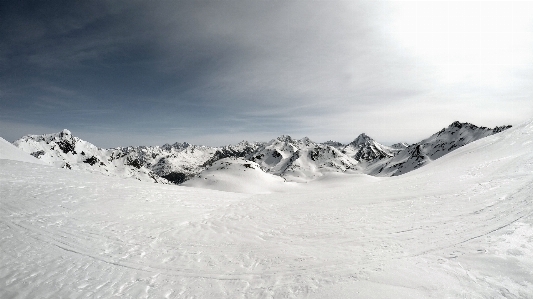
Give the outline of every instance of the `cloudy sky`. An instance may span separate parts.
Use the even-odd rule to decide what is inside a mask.
[[[336,140],[348,143],[363,131],[383,143],[419,141],[456,120],[487,126],[519,123],[533,118],[533,3],[529,1],[305,1],[209,1],[52,1],[12,1],[2,3],[0,11],[0,136],[11,141],[24,135],[56,132],[64,128],[100,147],[135,145],[158,145],[180,141],[210,145],[222,145],[247,140],[267,141],[284,133],[299,138],[307,136],[316,141]]]

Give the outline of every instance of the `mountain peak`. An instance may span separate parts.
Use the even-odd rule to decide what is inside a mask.
[[[179,150],[187,148],[191,146],[192,145],[186,142],[178,143],[180,142],[176,142],[173,144],[164,144],[161,148],[167,151],[172,151],[170,150],[175,149]]]
[[[322,143],[325,145],[327,145],[335,147],[341,147],[345,145],[340,142],[336,141],[329,140],[325,142]]]
[[[478,127],[472,124],[467,122],[463,123],[462,123],[458,121],[454,121],[453,123],[449,125],[449,128],[458,127],[456,128],[470,127],[474,129]]]
[[[293,143],[294,141],[294,140],[291,136],[287,135],[282,135],[276,138],[276,139],[281,142],[289,142]]]
[[[311,138],[305,137],[304,137],[299,140],[298,141],[298,142],[303,144],[307,146],[308,146],[314,142],[309,139]]]
[[[59,135],[59,138],[68,137],[66,138],[71,137],[72,137],[72,136],[71,132],[67,129],[63,129],[60,133],[59,131],[58,137]]]
[[[364,133],[361,133],[355,140],[350,143],[351,145],[358,146],[363,144],[369,141],[373,141],[373,139]]]

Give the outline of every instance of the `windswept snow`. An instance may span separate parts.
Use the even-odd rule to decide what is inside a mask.
[[[296,188],[268,194],[246,194],[140,182],[0,158],[0,298],[109,298],[113,297],[128,298],[533,298],[533,137],[533,121],[468,144],[423,167],[397,177],[373,177],[362,174],[326,173],[315,181],[299,184]],[[222,160],[210,167],[229,167],[221,170],[234,177],[238,168],[249,162],[237,159],[235,163]],[[263,165],[253,163],[250,174]],[[265,185],[283,183],[265,180]]]

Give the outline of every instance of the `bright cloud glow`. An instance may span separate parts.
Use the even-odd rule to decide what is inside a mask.
[[[533,62],[533,25],[532,21],[533,9],[533,2],[497,2],[473,1],[469,2],[449,1],[418,1],[416,2],[395,2],[391,4],[392,17],[387,29],[391,34],[393,40],[416,57],[416,66],[422,68],[426,67],[433,68],[438,77],[440,83],[450,85],[467,83],[477,88],[512,88],[516,81],[508,79],[516,68],[529,67]]]
[[[333,138],[346,143],[364,131],[384,142],[415,142],[456,120],[487,126],[519,123],[533,117],[533,1],[407,1],[186,1],[106,1],[96,5],[47,1],[30,9],[19,1],[12,1],[0,11],[0,110],[0,121],[17,129],[0,128],[0,136],[14,141],[27,126],[42,129],[25,133],[47,133],[67,128],[81,137],[96,136],[88,140],[102,147],[148,144],[152,145],[185,141],[214,145],[238,142],[244,139],[270,139],[283,134],[307,136],[317,141]]]

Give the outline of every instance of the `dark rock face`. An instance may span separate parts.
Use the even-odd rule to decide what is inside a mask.
[[[309,156],[312,161],[316,161],[318,158],[320,154],[318,150],[318,149],[315,148],[315,149],[309,151]]]
[[[175,172],[171,172],[171,173],[162,176],[162,177],[175,184],[180,184],[184,182],[188,179],[188,176],[186,174],[182,173]]]
[[[138,169],[140,169],[143,165],[143,164],[139,159],[135,159],[128,157],[127,160],[127,165],[133,166],[134,167]]]
[[[99,159],[94,156],[91,156],[91,157],[83,161],[83,162],[88,164],[92,166],[93,166],[97,163],[100,162]]]
[[[39,157],[43,155],[46,153],[42,150],[39,151],[33,152],[32,151],[31,155],[37,158],[41,158]]]
[[[371,161],[380,160],[386,158],[388,158],[392,156],[392,154],[385,152],[369,142],[362,144],[359,151],[354,156],[354,157],[357,161],[361,161],[363,160],[371,162]]]
[[[74,154],[76,154],[75,149],[75,145],[74,143],[67,140],[63,140],[56,142],[56,143],[62,151],[66,154],[70,152],[71,152]]]
[[[249,146],[244,146],[246,147],[240,149],[236,149],[230,146],[226,146],[214,152],[213,156],[202,164],[201,167],[209,167],[215,162],[222,159],[231,157],[240,158],[253,154],[255,149],[253,147]],[[249,160],[254,160],[253,158]]]
[[[498,126],[493,129],[493,133],[495,134],[503,131],[508,129],[512,127],[511,125],[507,125],[505,126]]]

